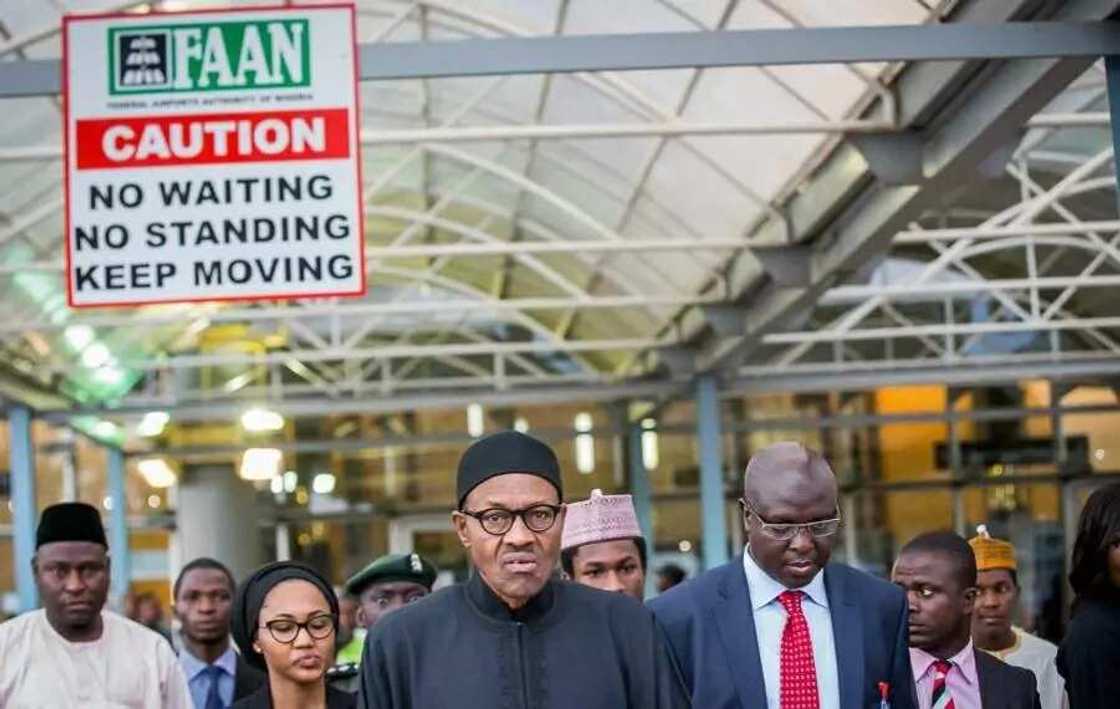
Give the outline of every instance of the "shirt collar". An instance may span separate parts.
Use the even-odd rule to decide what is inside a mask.
[[[971,638],[965,647],[948,661],[970,685],[978,685],[978,679],[974,648]],[[926,674],[931,672],[934,664],[939,659],[931,654],[919,648],[911,647],[910,652],[911,662],[915,680],[921,680]]]
[[[188,681],[192,680],[208,668],[208,664],[195,657],[184,647],[180,654],[180,663]],[[223,669],[231,677],[235,675],[237,656],[236,652],[231,645],[213,664]]]
[[[556,593],[554,581],[549,580],[538,594],[531,599],[522,607],[516,610],[510,609],[494,592],[477,571],[471,575],[466,584],[466,592],[468,597],[482,614],[496,621],[508,622],[533,623],[543,619],[553,607]]]
[[[824,608],[828,608],[829,604],[822,573],[818,572],[808,584],[798,589],[789,589],[773,578],[760,567],[750,554],[749,545],[743,551],[743,562],[753,610],[757,610],[773,602],[784,592],[788,590],[798,590],[803,592],[811,601]]]

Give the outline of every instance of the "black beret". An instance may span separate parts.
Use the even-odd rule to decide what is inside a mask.
[[[430,590],[438,572],[435,566],[416,553],[408,554],[391,554],[380,557],[350,578],[344,587],[347,593],[356,596],[360,594],[373,584],[405,581],[419,584]]]
[[[68,502],[52,505],[44,509],[41,515],[36,535],[36,550],[46,544],[57,542],[92,542],[108,548],[108,544],[100,514],[92,505],[78,502]]]
[[[561,475],[558,462],[554,452],[548,445],[535,438],[517,431],[510,430],[491,434],[473,443],[464,453],[459,463],[457,475],[458,506],[461,510],[466,497],[478,485],[495,476],[511,473],[521,473],[534,475],[549,481],[556,489],[561,502],[563,498]]]

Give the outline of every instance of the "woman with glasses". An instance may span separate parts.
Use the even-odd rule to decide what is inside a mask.
[[[339,613],[339,603],[328,581],[312,568],[294,562],[276,562],[258,569],[239,588],[232,613],[231,632],[246,660],[253,666],[267,671],[269,681],[255,693],[233,704],[233,709],[349,709],[355,706],[354,696],[327,686],[324,677],[333,660]]]
[[[1070,583],[1076,595],[1071,623],[1057,654],[1058,673],[1065,679],[1070,705],[1074,709],[1114,708],[1120,705],[1120,484],[1112,484],[1095,491],[1089,498],[1081,514],[1071,562]]]

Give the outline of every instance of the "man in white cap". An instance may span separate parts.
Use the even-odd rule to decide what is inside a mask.
[[[568,504],[563,530],[561,546],[561,564],[565,574],[575,582],[607,591],[624,593],[639,601],[643,601],[647,558],[647,550],[630,495],[603,495],[601,490],[595,489],[588,500]]]

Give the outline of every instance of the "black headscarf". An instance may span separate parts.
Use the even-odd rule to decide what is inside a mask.
[[[262,671],[267,669],[263,656],[252,648],[259,624],[259,617],[266,596],[276,585],[289,580],[304,580],[316,586],[326,599],[333,615],[337,618],[339,614],[339,602],[329,582],[316,570],[299,562],[281,561],[268,564],[258,569],[241,584],[234,600],[231,621],[231,633],[245,660]]]

